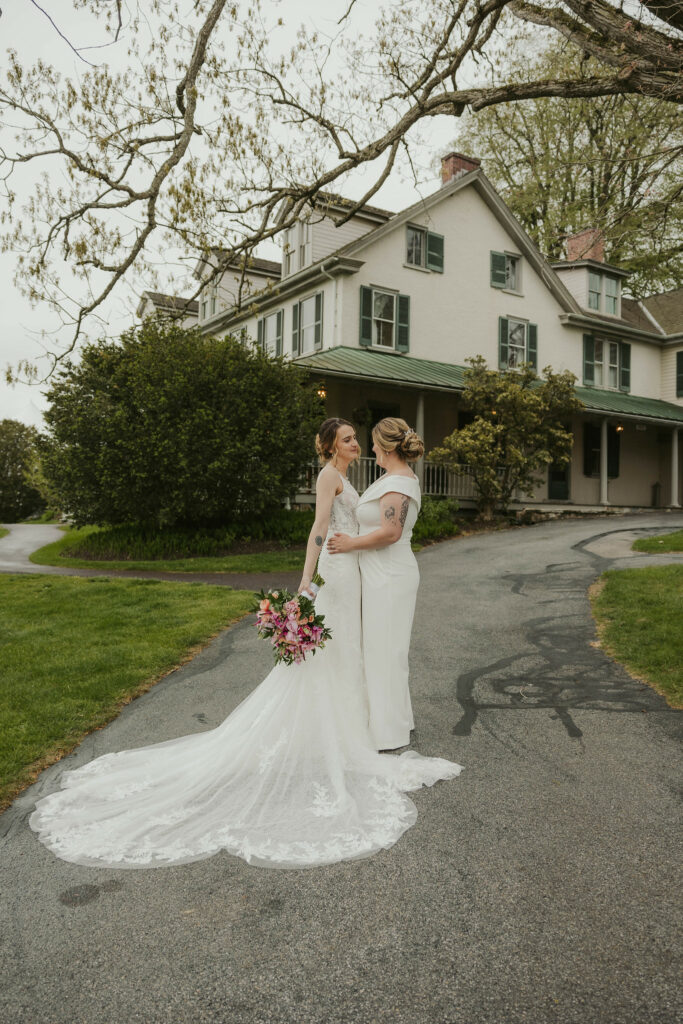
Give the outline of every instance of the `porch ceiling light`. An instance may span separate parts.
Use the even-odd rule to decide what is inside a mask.
[[[326,399],[327,395],[327,390],[325,384],[321,383],[317,390],[317,394],[321,400]]]
[[[624,427],[623,424],[619,423],[616,426],[616,432],[620,433],[624,431]]]

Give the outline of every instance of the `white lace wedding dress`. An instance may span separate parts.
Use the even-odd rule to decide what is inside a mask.
[[[327,646],[298,666],[277,666],[220,726],[212,730],[132,750],[108,754],[61,776],[62,789],[40,800],[29,821],[43,843],[61,859],[86,866],[117,868],[149,868],[193,862],[224,850],[257,865],[276,868],[312,867],[367,856],[392,845],[417,819],[416,807],[404,792],[457,776],[462,767],[444,759],[422,757],[411,750],[399,756],[377,754],[369,737],[361,658],[360,583],[357,554],[330,555],[324,546],[319,569],[325,581],[315,604],[334,633]],[[358,533],[355,509],[359,497],[346,479],[333,503],[329,532]]]

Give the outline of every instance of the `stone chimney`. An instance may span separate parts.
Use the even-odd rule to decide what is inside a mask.
[[[604,237],[601,231],[595,228],[588,228],[567,237],[567,261],[572,261],[588,259],[604,262],[605,258],[604,245]]]
[[[441,162],[442,170],[442,187],[465,174],[478,169],[481,163],[480,159],[467,156],[463,154],[455,152],[451,152],[443,157]]]

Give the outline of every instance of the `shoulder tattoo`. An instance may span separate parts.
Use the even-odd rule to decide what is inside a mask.
[[[399,521],[402,528],[405,524],[406,520],[409,506],[409,498],[405,497],[402,502],[401,505],[399,517]]]

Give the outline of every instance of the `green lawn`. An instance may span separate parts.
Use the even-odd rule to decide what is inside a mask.
[[[80,530],[72,529],[60,540],[39,549],[29,557],[34,564],[80,568],[90,568],[139,571],[209,572],[244,573],[273,573],[303,569],[305,549],[297,549],[213,557],[202,557],[179,559],[105,561],[68,557],[69,549],[75,546],[83,536],[97,527],[85,527]]]
[[[6,528],[0,527],[0,539],[7,535],[10,531]]]
[[[245,614],[253,600],[251,592],[201,584],[96,578],[90,579],[0,574],[0,665],[0,810],[45,767],[72,750],[86,734],[110,721],[127,702],[145,691],[227,625]]]
[[[683,565],[674,565],[606,572],[602,578],[603,585],[592,597],[593,610],[603,644],[610,654],[633,674],[642,678],[663,695],[672,707],[683,707],[683,584]]]
[[[633,550],[648,552],[656,552],[660,553],[673,552],[683,552],[683,530],[679,530],[668,534],[637,539],[632,546]]]

